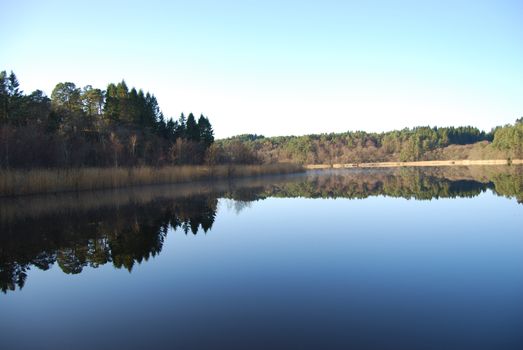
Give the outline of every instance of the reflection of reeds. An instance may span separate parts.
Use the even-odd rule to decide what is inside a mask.
[[[11,196],[31,194],[38,194],[75,191],[83,191],[103,189],[111,189],[134,186],[156,184],[167,184],[187,182],[191,181],[256,176],[271,174],[284,174],[302,171],[301,166],[293,164],[271,164],[269,165],[242,165],[194,166],[180,166],[156,168],[149,167],[131,168],[97,168],[14,170],[0,170],[0,196]]]
[[[245,177],[230,181],[226,179],[215,181],[202,181],[195,183],[182,183],[166,185],[144,186],[129,187],[115,190],[86,191],[77,193],[73,192],[67,192],[55,194],[46,194],[5,198],[0,199],[0,227],[7,222],[58,214],[63,215],[72,212],[85,212],[106,207],[108,208],[125,206],[131,204],[147,204],[159,198],[174,200],[202,195],[213,197],[220,197],[224,196],[231,198],[238,192],[242,193],[242,198],[249,197],[250,192],[259,194],[268,186],[282,186],[289,181],[297,181],[305,178],[303,174],[295,174],[291,175],[277,175],[261,177]]]
[[[70,192],[6,198],[0,199],[0,226],[8,222],[29,218],[35,218],[55,213],[65,214],[69,212],[86,211],[103,207],[117,207],[129,204],[146,204],[158,198],[173,199],[198,195],[204,195],[228,198],[243,202],[252,201],[269,196],[279,197],[334,198],[365,198],[372,195],[381,195],[410,198],[423,198],[465,196],[480,192],[486,188],[491,188],[496,193],[510,198],[515,197],[523,203],[523,167],[509,166],[490,166],[476,167],[349,169],[316,170],[303,173],[290,175],[237,178],[233,181],[226,179],[218,181],[200,181],[196,183],[187,182],[169,185],[145,186],[138,186],[115,190],[85,191],[80,193]],[[474,188],[460,188],[465,182],[475,182]],[[457,187],[453,188],[448,187],[453,182],[458,182]]]

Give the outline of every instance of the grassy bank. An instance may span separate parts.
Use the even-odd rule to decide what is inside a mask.
[[[95,168],[61,169],[9,170],[0,170],[0,196],[10,196],[78,191],[83,191],[129,187],[133,186],[180,183],[193,181],[258,176],[272,174],[285,174],[303,171],[303,167],[296,164],[270,164],[268,165],[247,165],[189,166],[179,166],[156,168],[149,167],[131,168]]]
[[[449,160],[427,161],[399,162],[384,162],[362,163],[334,164],[314,164],[305,166],[306,169],[316,169],[339,168],[378,168],[401,167],[427,167],[462,166],[474,166],[497,165],[519,165],[523,164],[523,160],[518,159],[509,161],[505,159],[493,159],[489,160]]]

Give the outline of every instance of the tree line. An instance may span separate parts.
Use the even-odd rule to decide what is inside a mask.
[[[191,112],[187,117],[182,113],[179,119],[165,118],[154,95],[141,89],[129,88],[124,80],[116,84],[110,83],[105,90],[94,88],[90,85],[81,88],[70,82],[58,83],[53,90],[50,99],[39,89],[27,95],[22,91],[16,75],[2,71],[0,75],[0,168],[71,167],[96,166],[158,166],[172,164],[199,164],[204,162],[208,150],[215,140],[212,126],[208,118],[202,115],[197,119]]]
[[[515,124],[498,127],[487,133],[471,126],[459,127],[418,127],[379,133],[371,133],[360,131],[299,136],[265,137],[263,135],[247,134],[233,137],[217,142],[224,147],[237,147],[240,143],[245,149],[244,153],[262,162],[294,162],[310,164],[355,163],[363,162],[431,160],[443,157],[467,157],[464,146],[479,144],[478,152],[486,154],[487,151],[495,157],[523,157],[523,122],[520,118]],[[436,152],[445,149],[449,146],[453,146],[464,154],[441,155]]]
[[[124,81],[109,84],[105,91],[89,85],[81,88],[70,82],[57,83],[49,99],[40,89],[25,95],[15,74],[2,71],[0,75],[0,168],[14,168],[154,166],[190,164],[252,164],[285,162],[319,164],[446,159],[466,159],[469,155],[465,146],[476,145],[476,156],[515,158],[523,158],[523,118],[518,119],[515,123],[496,128],[487,133],[471,126],[459,127],[418,127],[379,133],[359,131],[299,136],[266,137],[254,134],[241,135],[215,142],[213,128],[208,118],[202,115],[198,119],[191,113],[187,117],[182,113],[178,119],[165,118],[154,95],[141,89],[129,88]],[[444,152],[452,145],[456,152]]]
[[[510,157],[522,159],[523,157],[523,116],[522,118],[517,119],[514,125],[509,124],[502,127],[496,128],[494,134],[493,146],[498,149],[506,151]]]

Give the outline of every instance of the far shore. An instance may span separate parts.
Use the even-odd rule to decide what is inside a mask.
[[[516,159],[512,160],[502,159],[494,159],[490,160],[446,160],[424,161],[394,162],[383,162],[361,163],[333,164],[312,164],[304,165],[304,169],[323,169],[334,168],[338,169],[343,168],[377,168],[400,167],[430,167],[453,166],[474,166],[497,165],[519,165],[523,164],[523,159]]]

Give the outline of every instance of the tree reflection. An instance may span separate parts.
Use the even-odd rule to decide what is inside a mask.
[[[94,268],[110,263],[116,268],[131,271],[134,266],[160,254],[168,232],[177,231],[188,235],[207,234],[215,222],[219,198],[231,199],[234,208],[238,213],[252,202],[270,197],[342,198],[359,199],[375,196],[385,196],[421,200],[444,198],[473,197],[489,189],[495,194],[517,199],[519,203],[523,203],[523,168],[512,167],[501,172],[489,171],[485,172],[442,169],[415,169],[315,172],[288,178],[255,179],[237,183],[215,184],[204,191],[201,186],[179,195],[179,187],[171,194],[148,189],[123,196],[121,191],[102,195],[89,199],[89,193],[81,197],[68,198],[61,206],[57,204],[58,198],[7,200],[0,202],[0,289],[4,292],[24,288],[30,267],[47,270],[56,263],[65,274],[80,274],[86,266]]]
[[[2,233],[0,237],[0,287],[3,292],[24,287],[28,271],[32,265],[46,271],[56,262],[63,272],[69,274],[78,274],[87,266],[95,268],[111,262],[116,268],[124,268],[131,271],[136,263],[140,264],[161,252],[168,229],[189,231],[196,235],[200,231],[207,233],[214,222],[218,200],[216,196],[195,196],[173,200],[160,198],[145,204],[131,203],[125,206],[107,207],[81,212],[56,213],[42,217],[11,222],[2,222]]]

